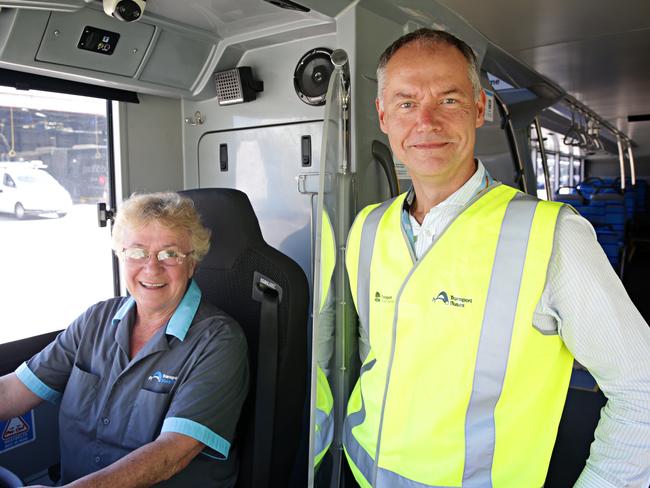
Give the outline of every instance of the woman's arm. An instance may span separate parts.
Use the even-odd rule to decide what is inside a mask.
[[[205,446],[198,441],[188,436],[171,432],[164,432],[156,440],[137,449],[104,469],[90,474],[65,486],[72,488],[112,488],[117,487],[126,488],[147,487],[170,478],[185,468],[197,454],[201,452]]]
[[[0,377],[0,420],[6,420],[22,414],[39,405],[43,400],[25,386],[15,373],[11,373]]]

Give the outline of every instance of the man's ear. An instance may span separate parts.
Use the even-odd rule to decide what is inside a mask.
[[[375,101],[376,108],[378,115],[379,122],[381,131],[386,134],[388,133],[386,128],[385,119],[385,113],[383,105],[383,104],[378,97]]]
[[[486,102],[486,96],[484,90],[481,89],[479,99],[476,103],[477,114],[476,119],[476,123],[475,127],[477,128],[481,127],[484,123],[484,119]]]

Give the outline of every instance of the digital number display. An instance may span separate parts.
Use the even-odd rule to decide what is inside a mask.
[[[114,51],[120,36],[119,33],[112,32],[90,26],[86,26],[83,31],[81,38],[78,44],[78,48],[102,54],[111,55]]]

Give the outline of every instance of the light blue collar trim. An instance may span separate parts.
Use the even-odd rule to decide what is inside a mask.
[[[176,336],[181,342],[185,338],[196,313],[200,304],[202,293],[197,283],[192,279],[187,291],[174,313],[169,322],[166,329],[166,334]]]
[[[114,316],[112,320],[112,325],[116,325],[116,323],[121,321],[129,312],[136,302],[132,296],[126,300],[118,310]]]
[[[189,287],[184,296],[168,323],[166,330],[166,334],[174,336],[183,341],[186,336],[201,301],[202,293],[197,283],[192,279]],[[136,303],[133,297],[129,297],[123,305],[119,309],[111,321],[113,325],[122,320]]]

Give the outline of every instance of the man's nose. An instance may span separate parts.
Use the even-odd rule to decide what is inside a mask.
[[[423,130],[429,130],[440,131],[442,119],[441,118],[440,106],[434,103],[424,103],[420,105],[417,116],[418,129]]]

